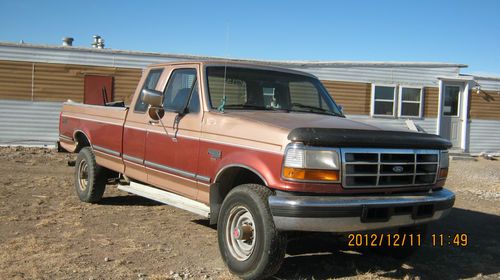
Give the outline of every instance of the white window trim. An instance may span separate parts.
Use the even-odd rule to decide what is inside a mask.
[[[397,97],[397,93],[398,85],[392,84],[382,84],[376,83],[378,84],[372,84],[371,91],[371,98],[370,115],[373,117],[395,118],[397,113],[396,111]],[[375,104],[375,89],[377,86],[388,87],[394,87],[394,97],[392,101],[393,103],[393,114],[391,115],[374,114]],[[381,101],[389,101],[391,100],[379,99]]]
[[[399,99],[398,106],[398,117],[402,118],[411,119],[418,119],[422,118],[423,114],[423,94],[424,88],[422,87],[408,86],[400,85],[398,91],[398,101]],[[402,89],[404,88],[419,89],[420,91],[420,101],[403,101],[406,103],[418,103],[419,105],[419,112],[418,116],[414,116],[402,115],[402,102],[403,104],[402,95]]]

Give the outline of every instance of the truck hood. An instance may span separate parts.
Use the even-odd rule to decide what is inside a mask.
[[[267,125],[289,130],[290,131],[296,128],[304,127],[315,128],[349,129],[358,130],[397,130],[395,128],[379,125],[370,124],[359,121],[355,121],[340,117],[326,115],[307,113],[298,113],[296,112],[288,113],[276,111],[232,111],[227,114],[227,116],[232,116],[246,120],[257,122]]]
[[[230,111],[224,114],[212,113],[207,119],[207,123],[213,123],[212,128],[208,125],[207,132],[236,139],[282,146],[291,141],[304,143],[308,145],[339,147],[362,147],[437,149],[446,149],[451,147],[451,142],[436,135],[409,131],[386,126],[370,124],[339,117],[308,113],[290,113],[275,111]]]

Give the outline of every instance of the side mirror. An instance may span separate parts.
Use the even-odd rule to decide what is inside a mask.
[[[162,108],[149,106],[148,110],[148,114],[149,116],[152,120],[157,121],[163,117],[165,113],[164,109]]]
[[[160,108],[162,107],[162,98],[163,94],[162,92],[150,89],[143,89],[142,92],[142,101],[147,104],[151,105],[151,107]]]

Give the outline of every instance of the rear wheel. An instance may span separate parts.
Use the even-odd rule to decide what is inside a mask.
[[[104,192],[107,178],[105,168],[100,166],[96,163],[95,156],[90,147],[83,147],[79,153],[75,165],[75,189],[80,200],[84,202],[95,203],[101,200]]]
[[[232,190],[225,199],[222,205],[218,221],[218,236],[219,248],[223,259],[231,272],[244,279],[261,279],[272,275],[278,271],[283,261],[286,247],[286,239],[285,235],[279,232],[275,227],[267,200],[272,191],[263,186],[252,184],[245,184],[237,187]]]

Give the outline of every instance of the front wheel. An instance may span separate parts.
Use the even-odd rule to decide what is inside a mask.
[[[261,279],[275,274],[279,269],[284,258],[286,247],[286,237],[276,229],[273,220],[267,200],[271,193],[269,189],[263,186],[254,184],[245,184],[237,187],[232,190],[225,199],[222,205],[218,221],[218,238],[219,248],[223,259],[231,272],[244,279]]]

